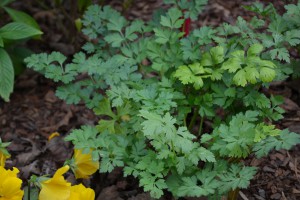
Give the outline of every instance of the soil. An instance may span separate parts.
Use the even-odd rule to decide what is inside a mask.
[[[93,113],[82,105],[69,105],[55,97],[55,90],[58,85],[50,80],[46,79],[37,73],[26,69],[21,75],[16,78],[14,93],[11,95],[10,102],[6,103],[0,100],[0,135],[3,142],[11,141],[8,150],[12,155],[5,165],[10,168],[14,166],[20,169],[20,177],[25,181],[33,174],[39,175],[50,174],[63,165],[64,161],[72,156],[73,148],[71,144],[64,141],[63,137],[73,129],[85,124],[96,124],[98,119]],[[239,200],[265,200],[269,199],[292,200],[300,199],[300,148],[299,144],[289,151],[273,151],[266,157],[259,159],[251,157],[244,161],[260,169],[248,188],[239,192]],[[28,42],[26,46],[35,52],[44,52],[59,51],[69,56],[77,52],[85,40],[84,36],[77,32],[72,21],[81,15],[77,12],[72,12],[72,1],[64,1],[63,14],[61,14],[62,8],[54,5],[52,1],[42,1],[24,0],[11,4],[15,8],[25,11],[33,16],[40,25],[44,33],[42,40]],[[109,174],[95,174],[91,180],[84,181],[85,185],[92,187],[96,193],[96,200],[120,200],[124,199],[137,200],[147,200],[151,199],[148,193],[144,193],[142,189],[138,187],[138,181],[131,177],[123,179],[122,170],[118,168]],[[284,119],[277,123],[277,127],[286,128],[300,134],[300,79],[296,79],[273,84],[267,92],[274,94],[279,94],[285,96],[285,102],[283,106],[286,112]],[[254,1],[245,1],[239,0],[233,1],[211,0],[197,22],[193,22],[193,26],[210,25],[217,25],[222,22],[232,23],[237,16],[241,16],[247,19],[253,15],[245,10],[240,6],[249,4]],[[134,0],[133,4],[123,12],[128,19],[140,18],[148,21],[154,10],[163,6],[161,0]],[[117,9],[122,10],[122,0],[117,0],[103,2],[111,5]],[[285,1],[275,1],[264,1],[273,2],[278,9],[282,11]],[[59,132],[60,136],[48,141],[48,136],[54,132]],[[76,182],[72,174],[68,174],[68,181]],[[172,199],[169,193],[160,199]],[[189,200],[199,200],[202,198],[181,198]]]

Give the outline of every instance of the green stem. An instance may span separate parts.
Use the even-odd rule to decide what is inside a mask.
[[[30,192],[31,192],[30,188],[31,184],[29,182],[28,187],[28,200],[32,199],[29,197],[31,197]]]
[[[204,117],[201,116],[200,126],[198,132],[198,137],[200,137],[202,133],[203,124],[204,122]]]
[[[189,130],[191,131],[196,121],[198,114],[198,110],[200,109],[196,108],[198,109],[194,109],[193,115],[191,119],[190,123],[188,127]]]

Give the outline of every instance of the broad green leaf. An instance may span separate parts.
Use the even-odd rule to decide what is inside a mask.
[[[0,37],[0,47],[4,47],[3,39]]]
[[[10,58],[6,51],[4,49],[0,48],[0,95],[5,101],[9,101],[9,97],[13,90],[14,78],[14,70],[11,59]]]
[[[7,39],[14,40],[23,39],[38,35],[42,34],[42,32],[24,23],[18,22],[12,22],[0,28],[0,37],[4,38],[2,39]]]
[[[6,7],[4,7],[5,10],[10,16],[13,20],[13,21],[27,24],[28,25],[35,29],[40,30],[40,28],[38,24],[37,23],[34,18],[33,18],[29,15],[26,13],[13,9]]]

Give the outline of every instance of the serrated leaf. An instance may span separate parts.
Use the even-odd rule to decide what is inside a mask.
[[[154,29],[153,29],[155,33],[155,35],[157,38],[156,37],[155,41],[160,44],[164,44],[168,42],[170,37],[170,32],[168,30],[164,30],[156,28]]]
[[[198,42],[200,45],[204,44],[208,44],[212,42],[212,39],[215,39],[215,33],[217,32],[216,30],[212,28],[207,26],[204,26],[199,29],[197,29],[193,31],[193,35],[197,38],[198,38]]]
[[[205,53],[202,58],[201,61],[201,65],[206,66],[212,66],[223,62],[224,60],[224,48],[220,46],[215,47],[211,48],[209,53]]]
[[[107,130],[108,131],[110,132],[108,133],[116,133],[115,126],[115,120],[106,120],[102,119],[102,121],[101,119],[96,127],[99,132],[102,132]]]
[[[201,143],[205,143],[212,139],[213,137],[209,134],[203,134],[201,137]]]
[[[188,67],[189,66],[182,65],[184,66],[179,66],[174,75],[174,77],[178,78],[183,84],[193,83],[194,74],[192,72]]]
[[[122,43],[125,39],[118,33],[115,33],[107,35],[104,37],[104,40],[112,45],[112,47],[120,47]]]
[[[253,84],[255,84],[257,82],[257,78],[258,79],[260,74],[259,73],[255,67],[247,67],[245,68],[246,76],[247,81]]]
[[[126,19],[118,13],[117,12],[113,13],[116,15],[110,15],[109,20],[108,18],[109,23],[107,25],[108,30],[114,31],[121,32],[122,28],[126,25]]]
[[[276,59],[285,61],[289,63],[290,63],[290,56],[288,50],[285,48],[275,48],[277,49],[273,49],[269,51],[270,54],[272,59],[275,59],[276,57]]]
[[[9,97],[13,90],[14,80],[14,70],[12,62],[8,54],[4,49],[0,48],[0,95],[5,101],[9,101]]]
[[[263,46],[260,44],[256,43],[256,44],[251,45],[247,51],[247,56],[256,56],[262,52],[263,50]]]
[[[262,67],[260,70],[260,79],[264,82],[270,82],[275,78],[276,74],[276,73],[274,69],[271,69],[267,67]]]
[[[94,111],[96,115],[104,115],[109,116],[114,119],[115,117],[116,119],[116,116],[114,112],[112,110],[110,102],[108,98],[104,98],[100,103],[99,101],[99,105],[95,108],[94,108],[93,112]]]
[[[182,15],[182,12],[177,8],[174,7],[170,9],[169,10],[166,16],[161,16],[161,19],[160,24],[166,27],[172,28],[176,28],[177,29],[181,27],[184,21],[184,19],[180,19]]]
[[[246,71],[243,69],[240,70],[234,75],[233,80],[235,84],[243,87],[247,84],[246,75]]]

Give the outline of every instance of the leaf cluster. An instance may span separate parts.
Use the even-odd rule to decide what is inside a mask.
[[[239,16],[235,24],[223,24],[215,28],[206,26],[196,29],[186,38],[181,30],[186,18],[194,19],[207,1],[165,0],[174,6],[149,23],[138,20],[128,21],[118,12],[107,6],[101,7],[97,5],[89,6],[83,18],[83,32],[90,40],[82,47],[82,51],[74,55],[71,63],[66,63],[66,57],[56,51],[50,54],[37,54],[27,58],[26,62],[29,67],[62,84],[57,90],[56,95],[68,103],[85,103],[101,120],[94,126],[85,126],[74,130],[65,138],[74,144],[76,148],[93,149],[93,158],[101,162],[100,172],[110,172],[116,167],[123,167],[125,176],[131,175],[138,178],[140,185],[155,198],[160,198],[167,189],[176,197],[191,196],[195,197],[208,196],[217,198],[229,191],[238,188],[246,188],[255,173],[255,168],[235,163],[253,154],[259,157],[265,155],[272,149],[288,149],[300,142],[299,135],[278,129],[271,123],[282,118],[283,110],[279,105],[283,102],[281,97],[264,95],[261,90],[275,80],[284,80],[292,70],[286,70],[283,62],[289,62],[290,56],[287,49],[298,44],[297,33],[299,27],[296,21],[289,26],[281,27],[281,23],[287,24],[288,16],[298,15],[293,5],[286,5],[288,11],[282,16],[278,14],[272,5],[265,7],[257,2],[246,8],[261,15],[248,22]],[[284,47],[286,54],[273,53]],[[277,36],[280,32],[282,41]]]
[[[7,6],[14,0],[8,0],[6,1],[0,1],[0,9],[3,9],[9,16],[13,21],[6,24],[0,27],[0,97],[4,99],[5,101],[9,101],[9,95],[13,92],[14,78],[15,74],[19,74],[22,70],[24,68],[23,63],[23,59],[31,54],[31,51],[25,48],[18,46],[22,41],[22,40],[26,39],[40,36],[42,33],[37,23],[31,16],[24,12],[13,9]]]

